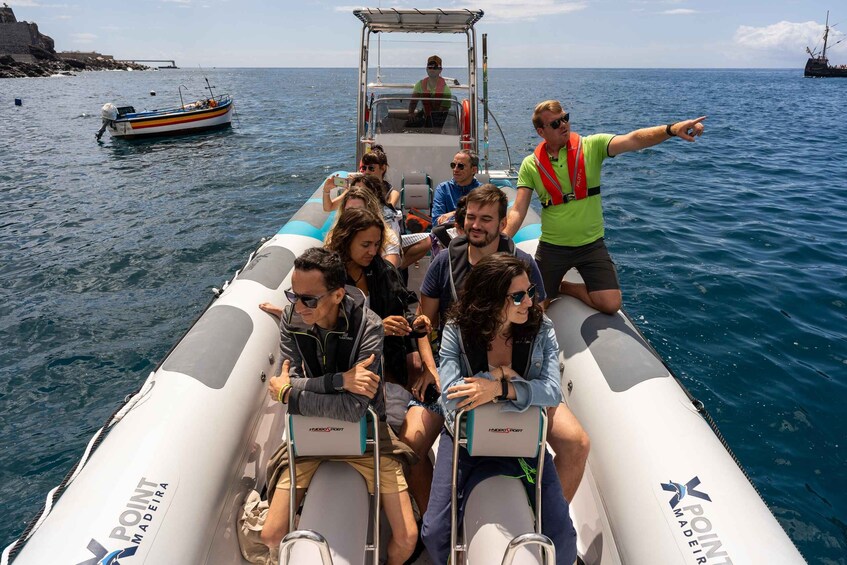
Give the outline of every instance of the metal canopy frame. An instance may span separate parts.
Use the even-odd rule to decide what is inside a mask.
[[[354,15],[361,20],[367,29],[372,33],[388,33],[393,32],[416,33],[465,33],[483,17],[484,12],[480,10],[452,10],[434,9],[430,10],[402,9],[362,8],[353,11]]]
[[[477,101],[476,80],[477,68],[476,45],[476,31],[474,26],[484,15],[484,11],[464,9],[454,10],[434,9],[430,10],[404,9],[363,8],[354,10],[353,14],[364,24],[361,33],[357,103],[356,163],[360,162],[366,145],[370,140],[366,138],[365,119],[368,102],[368,84],[367,80],[371,34],[380,33],[427,33],[464,34],[467,41],[467,66],[468,74],[467,83],[470,112],[471,149],[478,152]]]

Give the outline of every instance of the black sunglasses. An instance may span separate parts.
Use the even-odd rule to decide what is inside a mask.
[[[535,298],[536,290],[536,285],[532,284],[526,291],[520,291],[513,293],[506,294],[511,298],[515,306],[519,306],[522,302],[525,296],[527,296],[531,299]]]
[[[441,69],[442,67],[435,64],[428,64],[426,68],[429,69]]]
[[[307,308],[312,309],[316,308],[319,300],[330,293],[331,291],[318,296],[304,295],[300,295],[294,292],[290,289],[284,291],[287,299],[293,304],[295,304],[299,301]]]
[[[569,123],[569,113],[565,113],[564,116],[552,121],[548,125],[553,129],[558,129],[564,123]]]
[[[364,172],[365,171],[374,172],[376,169],[377,165],[363,165],[360,167],[360,171]]]
[[[450,166],[451,169],[456,169],[460,170],[460,171],[465,169],[465,165],[466,164],[462,163],[451,162],[449,166]]]

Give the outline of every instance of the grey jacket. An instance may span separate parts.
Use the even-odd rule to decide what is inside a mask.
[[[384,385],[381,379],[374,399],[344,391],[342,373],[373,354],[376,359],[369,369],[382,377],[383,322],[374,312],[364,306],[364,296],[359,289],[347,286],[347,294],[342,301],[336,326],[322,340],[315,326],[307,326],[290,304],[282,316],[280,345],[282,358],[290,360],[290,376],[293,389],[289,396],[288,407],[289,414],[325,417],[354,422],[359,420],[366,414],[368,405],[372,404],[381,418],[385,418]]]

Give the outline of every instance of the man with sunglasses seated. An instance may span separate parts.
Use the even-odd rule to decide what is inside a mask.
[[[384,386],[380,376],[383,340],[383,321],[365,305],[363,293],[354,287],[345,287],[346,271],[343,259],[335,252],[316,247],[308,249],[295,260],[290,289],[285,293],[291,304],[285,308],[281,321],[281,352],[283,363],[280,375],[269,379],[269,395],[287,406],[289,414],[325,417],[354,422],[360,421],[371,404],[380,416],[380,436],[387,439],[381,449],[380,477],[374,477],[373,455],[339,458],[354,467],[365,479],[369,492],[373,492],[374,481],[379,480],[382,502],[393,533],[388,545],[388,563],[400,565],[413,553],[417,539],[417,528],[402,466],[402,459],[414,460],[412,453],[393,433],[385,423]],[[261,541],[270,548],[276,548],[289,529],[289,489],[288,456],[284,443],[271,460],[274,464],[269,473],[268,491],[270,506],[261,534]],[[296,467],[298,498],[304,493],[322,459],[304,457],[298,458]]]
[[[438,55],[431,55],[426,62],[427,77],[419,81],[414,85],[411,100],[408,111],[409,126],[442,127],[446,118],[451,105],[452,93],[445,80],[441,77],[442,61]],[[417,118],[415,112],[420,101],[423,107],[423,123],[417,123],[421,121]],[[443,99],[439,101],[428,100],[432,98]]]
[[[438,225],[453,222],[457,204],[460,198],[467,195],[472,190],[480,186],[480,182],[474,177],[478,171],[479,157],[471,150],[463,149],[455,155],[450,165],[453,172],[453,178],[439,184],[434,191],[431,213],[434,222]]]
[[[650,147],[676,137],[692,142],[703,133],[705,116],[673,123],[636,130],[624,135],[598,134],[582,137],[570,130],[569,115],[557,100],[548,100],[536,105],[531,122],[543,140],[530,155],[523,160],[518,177],[518,194],[510,212],[506,233],[513,237],[524,220],[533,192],[537,193],[542,206],[541,221],[541,235],[536,252],[536,259],[544,278],[545,287],[552,299],[559,293],[574,296],[602,313],[613,314],[621,307],[622,296],[615,266],[604,243],[604,228],[600,194],[600,169],[605,158]],[[564,281],[562,276],[572,267],[577,269],[585,284],[578,284]]]

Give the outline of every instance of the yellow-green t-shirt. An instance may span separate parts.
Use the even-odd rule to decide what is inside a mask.
[[[592,196],[579,200],[573,200],[564,205],[546,206],[550,199],[541,179],[533,153],[527,156],[522,162],[518,177],[518,187],[527,187],[535,191],[544,207],[541,214],[541,232],[540,241],[560,246],[579,246],[589,244],[603,237],[604,231],[601,195]],[[614,134],[594,134],[582,138],[582,148],[584,156],[587,188],[600,187],[600,175],[602,162],[608,155],[608,146]],[[567,162],[567,150],[564,146],[560,151],[557,161],[550,161],[565,194],[573,192]]]

